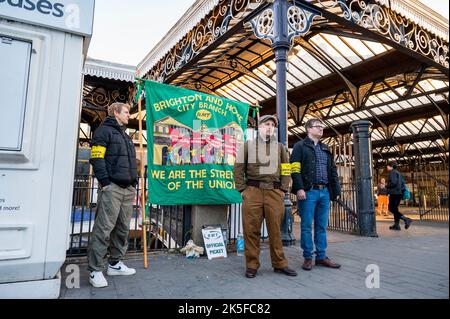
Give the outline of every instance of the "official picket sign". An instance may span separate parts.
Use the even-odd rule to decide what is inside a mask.
[[[207,254],[209,260],[216,258],[226,258],[227,256],[226,248],[223,237],[221,228],[206,228],[202,230],[204,242]]]
[[[94,10],[94,1],[76,0],[0,0],[0,17],[8,19],[47,27],[82,35],[88,36],[92,35]]]

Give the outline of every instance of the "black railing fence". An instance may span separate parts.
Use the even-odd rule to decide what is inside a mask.
[[[416,195],[419,207],[419,211],[421,220],[438,221],[449,221],[449,162],[441,162],[443,163],[438,163],[416,166],[412,182],[414,183],[416,191]]]
[[[341,195],[338,201],[331,202],[328,229],[338,231],[354,234],[359,234],[359,228],[357,219],[356,202],[355,166],[353,152],[353,147],[349,141],[340,143],[335,142],[329,146],[334,155],[341,187]],[[342,138],[350,138],[349,136]]]
[[[96,179],[91,175],[76,175],[74,179],[74,184],[70,231],[69,240],[69,246],[67,252],[67,256],[81,256],[86,255],[88,246],[90,242],[92,229],[95,222],[95,216],[97,204],[97,200],[98,184]],[[133,252],[141,249],[141,226],[139,222],[139,210],[138,197],[136,197],[133,206],[133,211],[130,223],[129,248]],[[138,185],[137,187],[137,194],[141,193]]]
[[[191,205],[177,206],[148,205],[146,209],[147,241],[147,251],[179,249],[183,247],[191,237],[191,226],[190,213]],[[67,252],[67,256],[72,257],[85,256],[87,252],[95,219],[97,200],[98,184],[96,179],[90,175],[76,175],[74,182],[73,202],[72,206],[69,245]],[[129,246],[128,252],[138,252],[143,251],[142,240],[142,215],[139,195],[137,195],[134,201],[132,217],[130,221]],[[242,204],[232,204],[228,206],[228,224],[224,225],[227,235],[227,244],[233,245],[238,234],[243,232],[242,221]],[[267,229],[264,223],[261,230],[261,239],[264,241],[267,237]],[[138,183],[137,189],[137,194],[142,194]]]

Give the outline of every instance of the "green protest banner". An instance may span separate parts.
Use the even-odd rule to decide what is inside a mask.
[[[226,204],[243,202],[241,196],[235,189],[233,174],[233,167],[236,160],[237,150],[244,141],[249,108],[247,104],[203,93],[151,81],[145,81],[146,110],[147,118],[148,166],[148,202],[154,204],[172,205],[195,204]]]

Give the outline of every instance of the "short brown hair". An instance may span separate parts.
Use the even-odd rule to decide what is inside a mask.
[[[129,104],[128,104],[117,102],[113,103],[108,107],[108,116],[114,116],[114,114],[115,112],[120,113],[123,107],[127,107],[129,111],[130,109],[131,108]]]
[[[317,118],[312,118],[308,120],[305,124],[305,129],[308,130],[306,129],[311,128],[313,127],[315,123],[318,123],[316,122],[323,123]]]

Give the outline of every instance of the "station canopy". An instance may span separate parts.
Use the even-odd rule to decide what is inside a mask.
[[[311,117],[319,117],[327,126],[324,135],[326,143],[351,142],[349,129],[352,122],[363,119],[372,121],[372,145],[375,162],[383,163],[388,159],[407,160],[413,158],[430,161],[448,161],[449,124],[448,37],[448,20],[416,0],[354,0],[306,1],[289,1],[288,25],[290,33],[302,27],[307,27],[307,32],[292,39],[287,65],[288,111],[288,133],[289,147],[305,135],[304,123]],[[198,0],[138,66],[138,75],[145,78],[262,106],[261,115],[276,113],[276,76],[275,57],[270,41],[260,34],[270,34],[274,16],[270,9],[271,1],[245,0]],[[308,26],[309,11],[302,8],[313,8],[319,13]],[[258,37],[253,31],[258,27]]]

